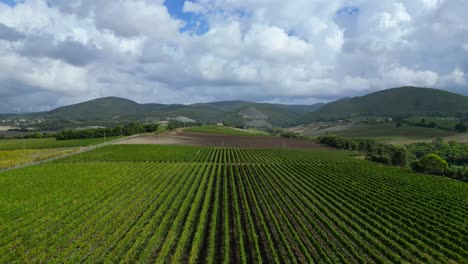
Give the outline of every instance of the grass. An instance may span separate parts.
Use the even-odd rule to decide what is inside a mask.
[[[0,151],[0,169],[4,169],[14,167],[25,164],[38,161],[60,156],[78,151],[80,148],[59,148],[57,149],[31,149],[23,150],[4,150]]]
[[[437,127],[450,130],[455,130],[455,126],[460,122],[458,119],[454,118],[446,118],[426,117],[410,117],[405,120],[413,124],[415,124],[420,123],[423,118],[425,120],[425,124],[428,124],[432,122],[436,124],[438,126]]]
[[[21,139],[6,139],[0,140],[0,150],[17,150],[25,148],[26,149],[37,149],[56,148],[77,147],[81,147],[100,144],[101,143],[114,140],[121,137],[108,137],[105,142],[103,138],[80,139],[70,140],[57,140],[54,138],[28,139],[23,140]]]
[[[394,123],[387,123],[383,124],[367,125],[362,125],[356,126],[346,130],[338,131],[332,133],[339,136],[350,137],[360,137],[373,138],[379,140],[385,140],[422,139],[431,139],[441,137],[445,137],[452,136],[458,134],[455,132],[433,128],[417,127],[406,125],[402,125],[400,128],[396,127]]]
[[[230,135],[237,136],[266,136],[268,135],[264,133],[259,131],[252,130],[238,129],[229,127],[219,126],[210,125],[208,126],[201,126],[184,129],[184,131],[191,132],[203,133],[216,134]]]

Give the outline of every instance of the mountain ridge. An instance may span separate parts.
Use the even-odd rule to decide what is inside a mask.
[[[324,120],[334,120],[359,116],[393,116],[412,115],[451,116],[462,114],[468,115],[468,97],[447,91],[430,88],[410,87],[393,88],[351,98],[345,98],[325,104],[321,103],[312,105],[289,105],[265,103],[257,103],[237,100],[190,104],[191,105],[147,103],[141,104],[129,99],[113,96],[105,97],[57,108],[52,111],[19,115],[15,116],[27,117],[39,119],[51,120],[57,123],[66,123],[70,127],[76,126],[97,125],[109,126],[134,121],[153,122],[170,118],[185,117],[204,123],[212,123],[227,122],[235,125],[254,124],[261,124],[284,127]],[[244,115],[246,111],[262,117],[259,123]]]
[[[443,90],[431,88],[425,88],[409,86],[405,86],[378,91],[366,95],[349,98],[345,98],[328,103],[315,112],[307,115],[303,118],[302,123],[306,123],[351,118],[359,116],[395,117],[421,115],[441,117],[452,117],[461,115],[464,116],[468,115],[468,97],[463,95]]]

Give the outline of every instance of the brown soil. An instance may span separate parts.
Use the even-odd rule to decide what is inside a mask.
[[[279,137],[245,136],[220,135],[216,134],[210,134],[179,131],[175,131],[157,136],[159,135],[144,135],[131,138],[117,142],[116,144],[148,144],[171,145],[213,146],[214,147],[242,147],[265,148],[306,149],[331,149],[316,143],[310,140],[296,139],[288,139]]]

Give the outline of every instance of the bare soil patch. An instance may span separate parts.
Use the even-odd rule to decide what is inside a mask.
[[[275,148],[298,149],[318,149],[328,150],[332,149],[309,140],[297,139],[290,139],[278,137],[263,137],[259,136],[255,137],[247,136],[239,136],[212,134],[199,133],[180,131],[172,132],[160,135],[146,135],[134,137],[117,142],[114,144],[147,144],[170,145],[184,145],[201,146],[224,147],[241,147],[264,148]]]

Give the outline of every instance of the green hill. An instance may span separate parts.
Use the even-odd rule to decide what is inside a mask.
[[[246,102],[242,101],[227,101],[186,105],[176,104],[169,105],[163,104],[140,104],[127,99],[115,97],[106,97],[68,106],[61,107],[49,112],[3,116],[3,119],[26,119],[32,121],[28,124],[23,125],[31,127],[30,123],[40,130],[50,130],[90,126],[113,126],[119,124],[131,122],[153,122],[169,118],[186,117],[204,123],[212,123],[227,122],[235,125],[288,127],[323,120],[333,120],[351,117],[372,116],[411,116],[450,117],[461,116],[468,117],[468,97],[445,91],[427,88],[407,87],[400,87],[381,91],[358,97],[343,99],[326,104],[304,105],[288,105]]]
[[[175,104],[171,105],[159,104],[139,104],[133,101],[127,99],[116,97],[106,97],[85,102],[58,108],[49,112],[38,113],[22,115],[17,115],[18,118],[41,119],[53,124],[58,129],[100,125],[101,126],[109,126],[136,121],[145,122],[152,122],[166,119],[167,118],[186,117],[204,123],[213,123],[226,122],[234,124],[257,124],[277,126],[288,126],[297,125],[299,120],[304,116],[320,108],[324,104],[308,105],[287,105],[260,103],[255,103],[240,101],[228,101],[208,103],[200,103],[188,105]]]
[[[468,113],[468,97],[446,91],[428,88],[406,87],[401,87],[381,91],[358,97],[343,99],[327,104],[308,117],[315,118],[339,118],[355,116],[364,116],[368,115],[375,116],[418,115],[437,116],[452,116],[458,114]]]

